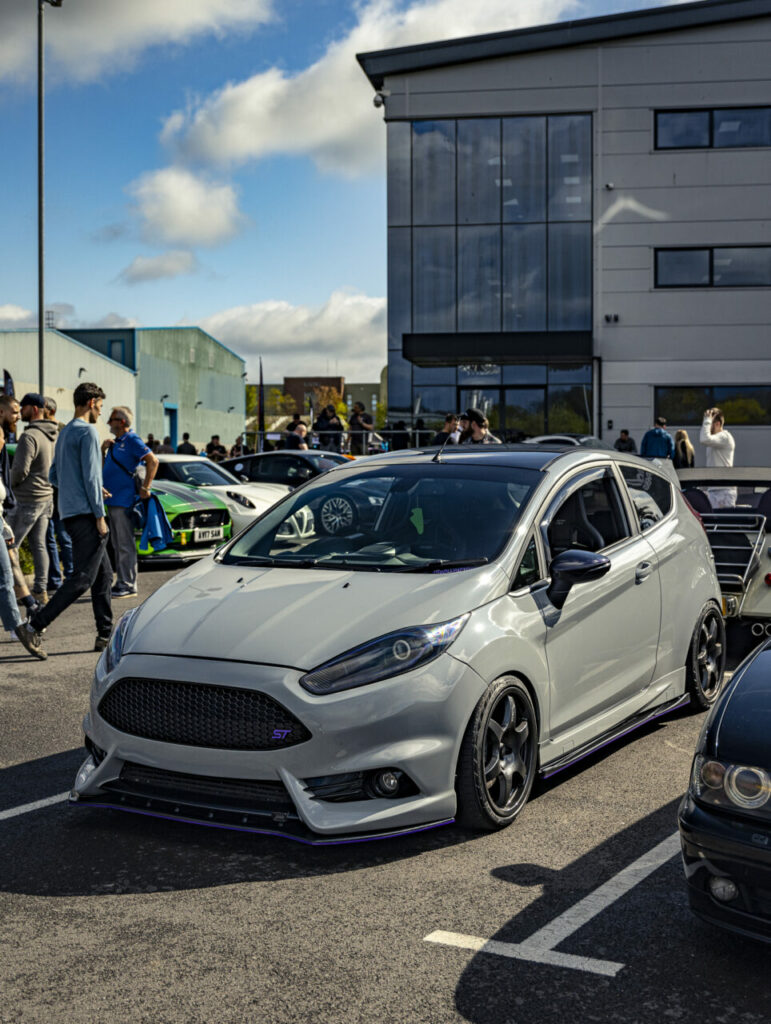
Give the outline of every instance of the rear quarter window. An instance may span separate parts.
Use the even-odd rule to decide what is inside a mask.
[[[646,469],[622,465],[620,468],[630,494],[640,528],[644,532],[652,528],[671,511],[673,504],[672,486],[666,479]]]

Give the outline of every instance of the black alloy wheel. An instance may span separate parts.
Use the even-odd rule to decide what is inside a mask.
[[[459,757],[456,784],[458,807],[456,817],[459,823],[470,828],[492,830],[504,828],[514,820],[528,799],[536,774],[538,739],[537,715],[528,690],[520,680],[513,676],[504,676],[491,684],[478,703],[464,736]]]
[[[686,665],[687,686],[693,703],[697,709],[704,710],[710,707],[717,698],[722,684],[726,658],[726,637],[725,624],[720,610],[716,604],[710,602],[702,611],[693,633]]]

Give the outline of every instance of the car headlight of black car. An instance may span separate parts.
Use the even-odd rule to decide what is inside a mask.
[[[364,685],[402,674],[430,662],[446,650],[458,636],[468,618],[468,614],[442,624],[406,628],[373,640],[323,664],[302,677],[299,682],[309,692],[316,695],[325,695]]]
[[[226,491],[228,498],[244,507],[252,510],[257,508],[257,506],[251,499],[244,495],[234,491]]]
[[[697,754],[693,763],[691,779],[691,790],[694,797],[702,804],[725,809],[749,811],[759,811],[765,815],[771,815],[771,775],[764,768],[731,763]]]
[[[116,667],[121,658],[126,637],[131,623],[139,608],[130,609],[124,613],[115,626],[111,635],[109,643],[102,656],[102,668],[104,673],[109,673]]]

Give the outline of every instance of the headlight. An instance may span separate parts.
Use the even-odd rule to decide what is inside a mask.
[[[234,491],[226,491],[227,497],[244,507],[252,510],[257,508],[257,505],[250,499],[244,495]]]
[[[111,672],[117,665],[121,658],[124,642],[130,625],[140,606],[126,611],[114,627],[109,643],[103,654],[103,669],[105,673]]]
[[[448,622],[436,625],[407,628],[378,638],[320,666],[302,677],[299,682],[309,692],[318,695],[324,695],[360,686],[398,675],[430,662],[448,648],[460,632],[468,618],[468,614]]]
[[[700,755],[694,758],[691,781],[692,794],[701,802],[716,807],[755,810],[764,807],[771,799],[771,775],[760,767],[737,765]]]

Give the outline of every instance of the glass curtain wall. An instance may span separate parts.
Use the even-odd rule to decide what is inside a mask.
[[[502,430],[517,421],[529,433],[559,429],[588,429],[584,393],[560,392],[545,379],[536,394],[526,389],[537,384],[498,376],[491,389],[485,381],[468,380],[462,367],[414,368],[401,354],[403,333],[469,334],[469,363],[473,360],[475,332],[564,331],[591,330],[592,255],[591,213],[591,115],[573,115],[401,122],[388,123],[389,334],[389,408],[412,416],[418,400],[425,411],[455,390],[455,400],[445,411],[450,411],[478,392]],[[504,372],[523,370],[527,367],[504,367]]]

